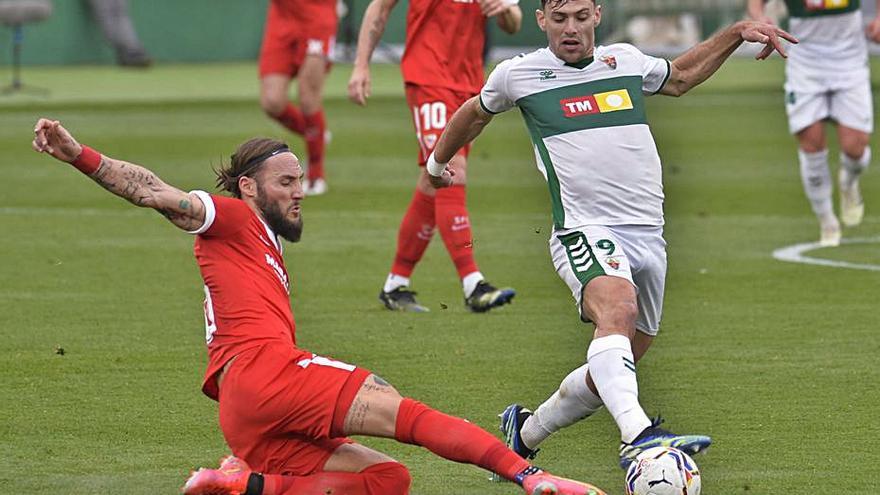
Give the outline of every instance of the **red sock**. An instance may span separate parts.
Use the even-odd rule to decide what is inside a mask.
[[[308,154],[308,178],[311,181],[324,177],[324,160],[325,138],[326,125],[324,111],[319,111],[313,114],[305,116],[305,128],[304,137],[306,142]]]
[[[448,252],[461,278],[478,270],[473,254],[473,243],[472,232],[466,207],[466,192],[464,186],[453,186],[437,190],[435,203],[436,207],[436,223]]]
[[[529,467],[529,463],[505,446],[499,439],[477,426],[462,419],[447,415],[432,409],[417,401],[407,398],[402,401],[398,411],[395,436],[398,441],[421,446],[440,456],[453,461],[473,464],[496,473],[512,481],[516,474]]]
[[[288,105],[280,115],[274,116],[271,116],[277,121],[294,133],[302,135],[305,131],[306,127],[306,123],[305,118],[299,109],[291,103],[288,103]]]
[[[410,277],[416,265],[423,255],[428,246],[433,235],[435,224],[435,198],[416,190],[413,196],[399,228],[397,250],[391,272],[404,277]]]
[[[345,495],[405,495],[409,493],[411,478],[407,468],[398,462],[387,462],[373,465],[357,473],[337,472],[321,472],[307,476],[292,476],[263,474],[264,482],[263,495],[324,495],[330,493]]]

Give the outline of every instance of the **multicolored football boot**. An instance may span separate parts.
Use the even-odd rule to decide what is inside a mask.
[[[625,470],[642,451],[655,447],[672,447],[691,455],[697,454],[710,446],[712,442],[710,437],[702,435],[677,435],[660,427],[664,420],[659,417],[653,419],[651,425],[640,433],[632,443],[621,443],[620,450],[620,467]]]

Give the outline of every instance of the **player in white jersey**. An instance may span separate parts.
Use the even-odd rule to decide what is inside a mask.
[[[873,111],[866,35],[874,42],[880,41],[880,15],[871,21],[866,31],[858,0],[785,0],[790,15],[790,31],[802,42],[792,49],[786,67],[785,96],[790,131],[798,139],[800,172],[805,193],[820,224],[820,245],[835,246],[840,243],[841,228],[832,205],[832,184],[824,124],[825,119],[836,123],[840,152],[840,166],[838,176],[841,218],[845,226],[856,226],[863,220],[864,206],[859,187],[859,177],[871,161],[869,141],[873,128]],[[749,0],[748,13],[753,19],[774,23],[765,13],[763,0]],[[879,13],[880,0],[876,0]]]
[[[583,320],[595,323],[594,337],[588,348],[588,363],[569,373],[556,392],[533,413],[515,403],[502,412],[502,429],[510,446],[524,457],[533,456],[539,443],[556,431],[590,415],[605,404],[621,431],[621,466],[625,467],[643,449],[666,444],[693,453],[706,449],[712,440],[702,435],[675,435],[659,427],[659,421],[649,419],[639,403],[635,364],[648,349],[659,328],[666,267],[665,242],[662,237],[663,197],[660,160],[645,116],[644,97],[658,93],[677,97],[709,78],[744,40],[766,44],[758,56],[760,60],[777,51],[785,55],[779,39],[797,40],[775,26],[753,21],[735,23],[671,62],[646,55],[628,44],[595,47],[595,31],[603,11],[593,0],[542,0],[542,8],[536,12],[537,23],[547,34],[549,47],[501,63],[491,74],[480,94],[466,102],[453,116],[426,165],[433,184],[439,188],[452,182],[447,163],[457,150],[477,136],[495,114],[519,106],[530,132],[538,165],[549,186],[555,228],[550,243],[556,269],[571,289]]]

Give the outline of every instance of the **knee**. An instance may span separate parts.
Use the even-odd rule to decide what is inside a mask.
[[[416,187],[418,191],[426,195],[431,196],[435,196],[438,190],[431,185],[428,175],[425,169],[423,168],[419,176]]]
[[[263,93],[260,97],[260,104],[263,111],[271,117],[276,117],[282,114],[288,104],[288,101],[285,95]]]
[[[638,304],[634,301],[618,301],[611,305],[610,317],[612,321],[628,330],[634,328],[638,313]]]
[[[628,336],[632,336],[635,330],[635,324],[638,314],[638,306],[635,301],[623,300],[618,300],[607,304],[602,308],[594,322],[596,324],[597,330],[603,334],[620,334]]]
[[[322,110],[322,102],[320,93],[315,93],[301,90],[298,99],[299,105],[302,112],[306,115],[311,115]]]
[[[465,185],[467,182],[467,162],[463,155],[456,155],[451,162],[452,168],[455,174],[453,177],[454,185]]]
[[[813,141],[801,141],[799,147],[803,152],[808,153],[817,153],[821,152],[825,150],[827,145],[824,141],[817,140]]]
[[[845,137],[841,135],[840,143],[841,149],[851,160],[859,160],[864,154],[865,150],[869,143],[869,135],[861,133],[857,133],[854,135]]]
[[[367,483],[370,488],[369,493],[379,495],[404,495],[408,494],[411,483],[411,476],[407,468],[403,464],[396,462],[388,462],[372,466],[361,473],[368,476]]]
[[[323,83],[304,79],[300,81],[298,96],[298,102],[303,112],[308,115],[318,112],[322,109],[322,99]]]
[[[807,153],[815,153],[825,150],[827,145],[825,138],[824,124],[821,122],[817,122],[799,131],[796,136],[801,150]]]

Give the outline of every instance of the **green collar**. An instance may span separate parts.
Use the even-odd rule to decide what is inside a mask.
[[[579,69],[583,69],[591,64],[594,60],[594,56],[590,56],[577,62],[571,63],[565,62],[564,65],[575,68]]]

